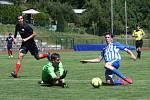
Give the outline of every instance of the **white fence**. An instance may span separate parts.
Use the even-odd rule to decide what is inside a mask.
[[[41,42],[41,41],[36,39],[35,41],[39,50],[41,51],[52,50],[58,50],[62,49],[61,45],[48,44],[47,42]],[[0,35],[0,51],[4,51],[7,50],[6,36]],[[20,36],[17,36],[17,43],[15,44],[13,44],[13,50],[18,50],[20,48],[22,40]]]

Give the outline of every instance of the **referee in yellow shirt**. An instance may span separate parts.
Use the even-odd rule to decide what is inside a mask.
[[[135,30],[134,30],[132,35],[135,39],[136,41],[135,42],[137,54],[137,58],[139,58],[140,60],[141,56],[141,49],[143,45],[143,36],[145,35],[145,31],[144,33],[143,28],[142,30],[138,24]]]

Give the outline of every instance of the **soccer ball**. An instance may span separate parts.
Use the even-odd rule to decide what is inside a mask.
[[[96,77],[92,79],[91,84],[94,88],[99,88],[102,84],[102,80],[98,77]]]

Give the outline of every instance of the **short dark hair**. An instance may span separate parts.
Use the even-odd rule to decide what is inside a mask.
[[[9,33],[9,35],[12,35],[12,33]]]
[[[22,17],[24,20],[24,16],[22,15],[18,15],[17,18],[18,20],[18,17]]]
[[[57,53],[52,53],[51,56],[51,60],[54,60],[58,58],[60,59],[60,55]]]
[[[138,25],[137,23],[136,27],[140,27],[139,23]]]
[[[111,32],[106,32],[105,31],[104,36],[109,35],[110,35],[112,39],[114,36]]]

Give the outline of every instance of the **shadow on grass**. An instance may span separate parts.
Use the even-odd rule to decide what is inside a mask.
[[[105,83],[103,81],[102,86],[127,86],[127,84],[125,85],[117,85]]]
[[[17,76],[16,79],[22,78],[26,78],[31,76],[26,76],[20,75],[22,76]],[[11,77],[14,78],[14,77],[10,75],[7,77]]]

